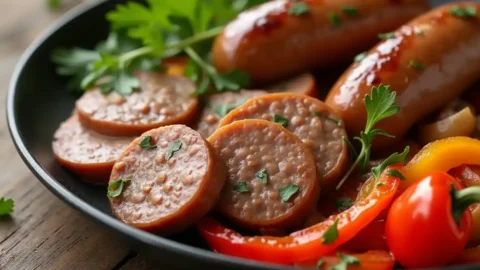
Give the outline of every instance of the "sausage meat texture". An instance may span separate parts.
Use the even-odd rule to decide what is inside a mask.
[[[70,170],[83,177],[85,181],[97,184],[107,184],[109,179],[110,173],[115,161],[122,151],[135,137],[113,137],[102,135],[90,130],[84,128],[80,123],[76,114],[75,114],[61,124],[54,135],[52,146],[54,155],[58,162]]]
[[[426,0],[301,0],[296,2],[304,2],[309,8],[309,12],[299,15],[289,14],[296,1],[274,0],[242,13],[233,21],[227,25],[223,32],[216,39],[213,49],[213,64],[220,71],[225,72],[236,69],[248,72],[254,81],[262,83],[284,78],[314,68],[325,68],[335,64],[350,61],[358,53],[374,45],[378,33],[386,32],[396,28],[429,9]],[[355,7],[359,11],[354,14],[344,12],[344,8],[349,6]]]
[[[369,51],[367,56],[361,62],[353,64],[340,78],[331,90],[326,100],[327,104],[340,114],[350,135],[357,136],[364,129],[366,120],[366,112],[364,104],[364,96],[371,93],[372,86],[382,84],[391,86],[391,90],[397,93],[396,103],[401,108],[399,113],[382,121],[376,126],[399,138],[403,136],[413,124],[452,100],[480,78],[480,15],[473,17],[459,17],[450,13],[453,7],[475,7],[480,14],[480,4],[463,2],[446,5],[433,10],[413,20],[399,29],[388,39],[383,41]],[[393,143],[395,139],[379,137],[374,146],[381,147]]]
[[[128,95],[122,96],[115,92],[104,95],[100,89],[93,89],[85,93],[76,103],[76,108],[82,125],[105,135],[118,136],[137,136],[151,129],[172,124],[187,124],[191,122],[198,107],[198,98],[191,95],[195,90],[194,84],[189,80],[182,76],[167,75],[157,72],[145,72],[138,72],[135,76],[139,79],[140,87]]]
[[[265,120],[249,119],[236,122],[219,128],[208,140],[218,152],[227,165],[228,171],[228,178],[220,197],[218,208],[222,214],[237,224],[250,229],[284,229],[294,227],[301,223],[318,200],[320,187],[316,177],[316,171],[313,156],[299,138],[280,125]]]
[[[346,133],[341,120],[335,112],[321,101],[311,97],[304,95],[292,93],[279,93],[261,96],[251,99],[241,106],[231,112],[220,121],[219,127],[243,119],[261,119],[274,122],[281,124],[300,138],[314,156],[317,169],[317,175],[323,188],[333,185],[341,176],[344,172],[348,164],[348,152],[347,147],[343,140]]]
[[[121,179],[130,181],[123,189],[118,197],[110,198],[111,205],[114,215],[125,223],[144,230],[157,232],[163,234],[169,234],[181,231],[206,214],[213,208],[217,201],[226,178],[226,166],[211,145],[201,137],[199,133],[184,125],[172,125],[150,130],[132,142],[118,158],[113,168],[110,180],[110,184]],[[141,146],[142,142],[147,136],[151,136],[148,145]]]

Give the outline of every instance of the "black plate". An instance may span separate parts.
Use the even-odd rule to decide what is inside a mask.
[[[51,50],[58,47],[91,47],[98,41],[105,38],[108,32],[108,25],[103,15],[113,8],[118,1],[102,1],[97,3],[83,5],[69,12],[30,46],[20,60],[13,75],[7,99],[7,112],[9,128],[14,142],[24,161],[41,182],[57,196],[75,208],[131,241],[135,248],[144,252],[157,263],[168,269],[252,269],[260,270],[287,269],[271,265],[258,263],[226,256],[209,251],[193,229],[170,239],[165,238],[130,227],[112,217],[104,188],[86,184],[60,166],[54,159],[51,149],[51,142],[55,129],[71,114],[76,97],[66,92],[66,81],[55,74],[54,67],[49,60]],[[448,2],[444,0],[430,1],[437,4]]]

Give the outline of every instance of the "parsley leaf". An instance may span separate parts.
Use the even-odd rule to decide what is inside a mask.
[[[379,183],[375,186],[378,188],[384,186],[384,184],[383,183]]]
[[[151,141],[152,137],[150,136],[144,136],[139,145],[142,148],[146,150],[152,150],[157,148],[157,146],[155,145],[151,145]]]
[[[391,170],[387,171],[387,174],[393,177],[399,178],[401,181],[405,181],[406,179],[399,171],[395,170]]]
[[[358,16],[358,9],[354,6],[344,6],[342,10],[343,10],[344,13],[350,16]]]
[[[167,161],[171,159],[173,157],[174,153],[178,152],[182,147],[183,144],[182,141],[178,140],[175,141],[169,144],[169,150],[167,151],[166,158]]]
[[[322,243],[325,244],[330,244],[334,242],[338,237],[338,220],[335,220],[335,221],[325,232],[322,237]]]
[[[256,172],[255,176],[260,179],[261,179],[263,184],[268,184],[269,177],[268,173],[265,168],[262,169]]]
[[[246,182],[245,181],[241,181],[236,184],[235,185],[234,187],[235,191],[239,192],[240,193],[248,193],[250,190]]]
[[[123,191],[124,185],[129,184],[131,181],[131,179],[119,179],[115,181],[108,185],[107,192],[107,197],[112,198],[118,197]]]
[[[382,33],[378,34],[378,38],[383,40],[390,39],[395,37],[395,33],[393,32],[388,32],[386,33]]]
[[[294,194],[295,195],[299,190],[299,186],[294,184],[289,184],[278,189],[281,199],[284,202],[288,202]]]
[[[417,62],[413,60],[412,59],[409,63],[409,66],[415,68],[415,69],[423,71],[424,70],[424,66],[418,62]]]
[[[342,23],[342,19],[337,13],[331,12],[329,14],[328,12],[328,17],[334,27],[339,27]]]
[[[59,8],[62,4],[62,0],[47,0],[48,6],[51,10],[55,10]]]
[[[276,114],[274,114],[274,116],[273,121],[278,124],[282,125],[283,127],[287,127],[289,122],[288,119],[280,115]]]
[[[1,199],[0,197],[0,216],[4,216],[8,215],[13,212],[14,206],[14,201],[11,199],[6,199],[2,197]]]
[[[402,153],[394,153],[387,158],[380,164],[379,165],[372,168],[372,175],[377,179],[378,179],[381,173],[389,166],[400,163],[404,163],[407,155],[408,155],[410,149],[408,145]]]
[[[457,6],[453,6],[452,8],[451,6],[449,13],[454,16],[462,18],[476,17],[477,15],[477,10],[474,6],[464,7]]]
[[[310,7],[305,3],[301,2],[297,2],[293,4],[293,6],[289,9],[289,13],[290,15],[299,16],[310,13]]]
[[[377,87],[372,87],[371,95],[366,95],[364,101],[367,113],[367,119],[364,131],[360,131],[360,136],[353,138],[361,143],[361,151],[357,155],[355,150],[348,139],[343,139],[349,147],[349,152],[354,153],[356,157],[347,173],[343,177],[337,186],[337,191],[348,178],[357,166],[360,166],[364,171],[368,166],[368,162],[370,158],[371,146],[375,137],[381,135],[381,136],[394,137],[380,129],[373,129],[378,122],[384,119],[392,116],[399,112],[400,108],[399,106],[395,104],[396,93],[391,91],[390,86],[380,85]],[[387,167],[392,164],[390,164],[380,168],[381,164],[375,168],[372,169],[372,174],[377,177]],[[392,160],[399,160],[396,156],[392,155],[393,157],[384,161],[386,165]]]
[[[343,211],[347,210],[348,209],[353,206],[354,203],[353,200],[348,197],[341,197],[335,200],[335,206],[338,210]]]
[[[333,270],[347,270],[349,265],[358,266],[360,265],[360,260],[355,256],[345,254],[341,253],[337,253],[337,256],[340,260],[341,261],[330,269]]]
[[[354,62],[358,63],[362,61],[366,58],[368,53],[367,52],[363,52],[355,56],[354,61]]]
[[[233,104],[222,104],[215,107],[215,113],[222,117],[226,116],[228,113],[240,106],[244,104],[247,100],[248,99],[242,98],[241,98]]]

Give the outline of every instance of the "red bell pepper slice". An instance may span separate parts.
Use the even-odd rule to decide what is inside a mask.
[[[332,253],[341,245],[351,239],[360,231],[374,220],[383,210],[387,208],[394,197],[399,185],[399,179],[384,173],[379,179],[377,186],[365,199],[356,202],[352,207],[341,213],[332,216],[322,222],[284,237],[260,236],[245,237],[210,218],[205,218],[197,223],[197,228],[212,249],[220,253],[247,259],[280,264],[291,264],[321,257]],[[323,244],[323,235],[331,226],[338,220],[338,238],[330,244]],[[396,170],[400,166],[391,166]]]

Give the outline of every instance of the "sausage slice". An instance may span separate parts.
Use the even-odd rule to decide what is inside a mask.
[[[83,176],[86,181],[99,184],[106,184],[109,179],[110,173],[116,159],[123,150],[135,137],[111,137],[102,135],[82,127],[78,119],[77,115],[72,115],[69,119],[62,123],[55,133],[52,145],[54,155],[58,162],[68,169],[79,175]]]
[[[205,138],[207,138],[217,129],[219,121],[227,114],[232,110],[241,105],[251,98],[267,94],[267,92],[258,90],[244,90],[237,92],[226,92],[212,95],[208,97],[206,101],[206,105],[203,110],[199,118],[198,122],[196,126],[196,130]]]
[[[208,213],[216,203],[226,178],[226,166],[208,142],[203,139],[199,133],[184,125],[173,125],[151,130],[143,134],[132,142],[119,157],[113,168],[109,183],[111,184],[119,180],[128,181],[123,187],[122,192],[116,197],[110,198],[111,205],[114,215],[125,223],[144,230],[158,232],[164,234],[169,234],[183,230],[195,221]]]
[[[102,94],[98,88],[87,92],[77,101],[76,106],[81,123],[85,126],[102,134],[116,136],[139,135],[144,132],[157,127],[173,124],[182,124],[190,122],[198,106],[198,98],[190,95],[195,91],[195,87],[191,81],[181,76],[171,76],[160,73],[152,72],[141,72],[136,75],[140,81],[140,89],[127,96],[121,96],[116,93],[111,93],[106,95]]]
[[[267,91],[272,93],[285,92],[292,92],[306,95],[315,97],[317,95],[317,91],[315,77],[310,73],[303,73],[303,74],[293,77],[289,79],[273,85],[268,87],[267,86]]]
[[[341,120],[332,109],[322,102],[314,98],[303,95],[291,93],[281,93],[277,94],[271,94],[255,98],[229,113],[220,123],[219,127],[242,119],[261,119],[276,122],[284,126],[300,138],[308,147],[311,151],[316,161],[318,175],[322,186],[333,184],[343,173],[346,168],[348,161],[348,149],[342,138],[347,135]]]
[[[208,140],[219,153],[222,159],[226,162],[228,170],[228,179],[224,187],[218,205],[219,210],[223,215],[246,228],[257,229],[276,228],[274,229],[290,228],[301,222],[318,199],[320,187],[317,180],[314,160],[310,152],[298,137],[279,125],[267,121],[250,119],[236,122],[221,128],[214,133]]]

